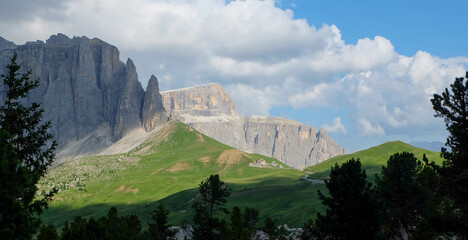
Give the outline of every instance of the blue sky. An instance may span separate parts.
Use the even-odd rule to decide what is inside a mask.
[[[463,12],[468,8],[468,1],[457,0],[441,1],[405,1],[401,0],[383,1],[361,0],[357,1],[335,0],[330,1],[320,0],[282,0],[276,4],[283,9],[292,9],[296,18],[305,18],[311,24],[317,26],[334,24],[338,26],[342,35],[342,39],[348,43],[354,44],[360,39],[368,37],[382,36],[390,40],[398,53],[408,56],[413,56],[420,50],[429,52],[433,55],[444,58],[463,56],[468,56],[468,48],[466,44],[468,37],[468,19]],[[331,122],[332,116],[349,114],[347,109],[307,109],[273,108],[270,113],[276,116],[298,119],[302,122],[311,125],[319,126],[325,122]],[[343,143],[352,151],[362,149],[389,140],[424,141],[440,141],[445,143],[445,131],[439,129],[435,135],[418,133],[421,137],[412,139],[407,136],[365,137],[356,142],[351,138],[338,134],[330,133],[334,138]],[[344,125],[351,125],[345,120]]]
[[[319,128],[323,127],[339,144],[352,152],[392,140],[415,141],[445,141],[447,134],[442,120],[434,118],[430,98],[450,85],[455,77],[463,76],[468,66],[468,50],[466,46],[468,19],[466,15],[468,1],[418,1],[384,0],[380,1],[310,0],[239,0],[235,1],[215,0],[74,0],[16,1],[0,0],[0,36],[19,44],[34,40],[47,40],[52,34],[63,33],[69,36],[97,37],[119,48],[122,62],[130,57],[135,63],[140,80],[144,88],[151,74],[157,75],[162,90],[193,86],[213,82],[219,82],[235,100],[242,115],[264,115],[285,117]]]
[[[340,28],[344,40],[349,43],[355,43],[359,39],[379,35],[391,40],[398,53],[411,56],[420,50],[427,51],[436,56],[443,57],[468,56],[468,49],[465,44],[468,33],[468,19],[465,14],[468,7],[468,1],[456,0],[437,1],[433,0],[424,1],[418,0],[409,1],[399,0],[385,0],[381,1],[361,0],[356,1],[336,0],[327,1],[323,0],[284,0],[278,3],[279,7],[292,9],[297,18],[306,18],[310,24],[317,26],[324,24],[335,24]]]

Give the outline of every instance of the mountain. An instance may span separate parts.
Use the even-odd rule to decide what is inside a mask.
[[[325,178],[329,177],[330,169],[336,164],[340,165],[352,158],[360,159],[362,166],[366,171],[368,178],[372,180],[375,174],[380,174],[382,165],[385,166],[390,156],[396,153],[406,151],[414,154],[416,158],[422,160],[423,154],[426,154],[429,161],[433,161],[439,164],[444,160],[440,157],[440,153],[416,147],[413,146],[400,141],[391,141],[365,150],[364,150],[349,154],[334,157],[316,165],[304,169],[312,173],[309,177],[314,179]]]
[[[213,83],[205,85],[185,88],[165,91],[161,92],[162,96],[162,101],[165,109],[174,117],[185,115],[200,116],[220,116],[224,115],[233,116],[237,116],[238,114],[236,105],[227,92],[223,89],[221,85],[217,83]]]
[[[72,220],[77,216],[90,217],[98,217],[106,214],[110,206],[117,206],[120,214],[138,214],[145,228],[150,218],[150,213],[162,200],[171,210],[170,220],[175,224],[190,223],[192,218],[191,206],[197,198],[199,183],[210,175],[217,173],[232,189],[232,193],[228,200],[228,209],[234,206],[245,207],[253,207],[259,210],[261,219],[268,215],[274,218],[277,222],[299,227],[309,218],[315,217],[317,211],[323,210],[317,195],[317,189],[324,190],[324,184],[312,184],[302,179],[304,173],[280,163],[278,167],[274,167],[271,163],[278,160],[264,156],[246,153],[223,144],[207,136],[180,122],[172,122],[156,133],[150,135],[144,142],[128,153],[123,154],[87,157],[67,162],[50,169],[46,178],[40,182],[40,192],[54,187],[60,190],[42,216],[45,223],[53,223],[57,226],[63,226],[64,222]],[[248,166],[263,158],[267,164],[263,167]]]
[[[238,115],[235,104],[227,92],[218,84],[210,84],[201,86],[161,92],[164,106],[167,112],[173,117],[180,120],[206,135],[226,144],[230,145],[243,151],[257,153],[275,158],[293,167],[300,169],[316,164],[334,156],[345,154],[346,150],[342,148],[322,129],[318,130],[314,127],[310,127],[292,120],[281,118],[255,116],[251,117],[243,117]]]
[[[16,45],[0,37],[0,74],[4,71],[14,53],[18,53],[18,62],[22,64],[22,71],[31,70],[34,78],[40,79],[40,85],[24,99],[25,105],[34,102],[41,103],[45,111],[44,120],[53,122],[50,130],[58,144],[56,164],[83,156],[124,153],[141,143],[152,133],[160,129],[171,119],[181,120],[199,131],[224,143],[244,151],[273,157],[293,167],[301,169],[316,164],[334,156],[347,153],[323,131],[294,121],[282,118],[258,117],[243,117],[238,115],[237,108],[230,95],[217,83],[200,86],[160,92],[157,78],[151,75],[145,92],[142,87],[132,60],[128,59],[125,63],[121,62],[117,48],[97,38],[77,37],[70,38],[62,34],[52,35],[46,42],[39,41]],[[4,101],[5,86],[0,85],[0,104]]]
[[[55,139],[58,143],[58,161],[70,159],[78,156],[96,154],[134,130],[144,126],[147,131],[151,130],[161,121],[167,120],[159,93],[157,80],[153,77],[148,85],[151,94],[147,95],[139,82],[135,66],[129,58],[125,64],[119,60],[119,52],[117,48],[97,38],[78,37],[70,38],[62,34],[58,34],[50,37],[45,43],[41,41],[31,42],[18,46],[0,37],[0,73],[4,73],[4,68],[9,62],[15,52],[18,56],[18,62],[22,64],[22,71],[31,70],[33,74],[32,78],[40,78],[40,86],[30,93],[24,103],[39,102],[45,110],[44,119],[52,121],[51,132],[55,135]],[[0,87],[0,93],[5,93],[2,83]],[[0,94],[0,101],[4,102],[4,95]],[[151,117],[142,113],[144,109]]]

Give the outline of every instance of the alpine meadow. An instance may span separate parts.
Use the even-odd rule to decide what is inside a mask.
[[[341,0],[330,2],[291,0],[182,0],[96,1],[92,0],[0,1],[0,239],[13,240],[388,240],[468,239],[468,53],[465,49],[467,18],[459,17],[455,11],[468,8],[466,1],[432,2],[352,2]]]

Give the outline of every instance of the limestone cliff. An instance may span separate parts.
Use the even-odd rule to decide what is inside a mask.
[[[110,145],[135,129],[142,127],[142,110],[145,99],[145,93],[138,79],[136,68],[129,58],[125,64],[119,58],[119,52],[117,48],[97,38],[78,37],[70,38],[62,34],[58,34],[50,37],[45,43],[41,41],[31,42],[18,46],[0,37],[0,74],[4,71],[14,53],[18,53],[18,62],[22,64],[22,70],[32,70],[33,78],[40,78],[40,86],[31,92],[24,103],[36,102],[41,103],[45,111],[43,119],[52,121],[51,131],[54,135],[59,145],[59,157],[70,158],[81,155],[88,155],[96,153]],[[160,99],[148,97],[146,108],[151,108],[151,104],[157,106],[150,112],[155,116],[165,114]],[[0,84],[0,92],[4,94],[3,84]],[[0,104],[4,98],[0,93]],[[157,87],[151,91],[158,91]]]
[[[262,117],[244,117],[238,116],[234,103],[218,83],[203,86],[162,92],[163,103],[167,111],[180,120],[188,124],[197,130],[219,141],[244,151],[251,152],[273,157],[293,167],[301,169],[318,163],[336,155],[346,154],[346,150],[342,148],[321,129],[317,131],[316,127],[310,127],[292,120],[282,118]],[[211,103],[219,103],[215,105]]]
[[[161,92],[163,104],[166,111],[174,117],[186,114],[197,116],[209,116],[232,115],[237,115],[237,109],[234,102],[219,84],[215,83],[205,85]]]
[[[262,117],[242,117],[238,115],[235,103],[219,84],[214,83],[202,86],[167,91],[160,93],[157,79],[153,75],[149,81],[146,93],[142,88],[133,62],[129,59],[124,64],[119,58],[119,52],[117,48],[97,38],[78,37],[70,38],[61,33],[50,37],[45,43],[41,41],[31,42],[19,46],[0,37],[0,75],[4,70],[14,53],[18,53],[18,62],[22,64],[22,70],[32,70],[33,78],[40,78],[40,85],[24,99],[25,104],[33,102],[41,103],[45,111],[43,119],[52,122],[51,131],[58,143],[58,162],[82,156],[97,154],[125,152],[129,147],[139,143],[152,131],[156,131],[170,119],[180,119],[205,134],[227,144],[245,151],[258,153],[274,157],[296,168],[304,168],[336,155],[346,153],[325,132],[287,119]],[[0,105],[4,100],[5,89],[0,83]]]
[[[167,122],[168,119],[165,114],[165,110],[162,101],[162,97],[159,91],[159,86],[157,78],[153,74],[148,83],[142,112],[142,116],[143,126],[147,132],[153,130],[157,126],[163,123]]]

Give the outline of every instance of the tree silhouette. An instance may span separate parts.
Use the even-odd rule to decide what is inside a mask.
[[[162,202],[161,202],[155,210],[151,213],[151,217],[154,222],[155,223],[149,223],[148,225],[148,229],[150,237],[150,239],[159,240],[166,240],[173,239],[177,233],[177,230],[170,229],[171,226],[168,223],[168,218],[169,212],[166,208]]]
[[[7,65],[7,75],[0,75],[6,90],[6,99],[0,107],[0,129],[2,133],[2,144],[7,153],[0,157],[0,185],[0,206],[0,239],[29,239],[37,230],[40,224],[39,214],[46,208],[55,190],[38,199],[34,197],[37,190],[36,184],[45,174],[48,168],[54,160],[56,143],[52,141],[53,135],[48,133],[50,122],[41,123],[43,111],[38,103],[33,103],[29,106],[23,105],[22,100],[28,95],[29,91],[39,86],[39,80],[30,80],[31,70],[24,74],[20,73],[21,65],[17,64],[17,57],[15,53],[9,65]]]
[[[330,180],[325,183],[330,196],[326,196],[319,191],[319,196],[325,206],[327,207],[325,215],[318,213],[316,223],[317,230],[316,233],[318,239],[376,239],[380,224],[378,207],[371,188],[371,184],[367,180],[366,172],[362,170],[360,161],[353,158],[346,162],[341,166],[336,165],[331,169]]]
[[[227,213],[228,211],[222,206],[227,202],[226,198],[230,195],[230,188],[222,181],[220,179],[218,174],[212,175],[206,180],[201,182],[199,186],[199,190],[201,197],[201,201],[195,202],[192,206],[195,212],[193,219],[194,221],[194,225],[193,240],[209,240],[222,239],[221,235],[225,227],[222,222],[217,216],[219,212]]]
[[[381,176],[376,176],[377,192],[379,199],[382,204],[383,210],[384,229],[389,238],[396,239],[406,239],[413,234],[414,228],[423,214],[424,208],[424,202],[428,196],[425,193],[423,186],[419,181],[419,174],[423,168],[422,163],[411,153],[407,152],[397,153],[392,155],[387,162],[387,166],[382,166]]]
[[[468,238],[468,148],[468,71],[465,78],[461,77],[455,79],[454,83],[450,85],[450,90],[446,88],[441,95],[435,94],[431,101],[437,117],[444,118],[445,124],[449,134],[445,145],[451,149],[442,148],[442,155],[445,160],[442,167],[433,166],[441,176],[441,193],[452,201],[453,209],[451,214],[455,215],[454,220],[450,223],[444,224],[455,229],[456,234],[462,236],[462,238]]]

